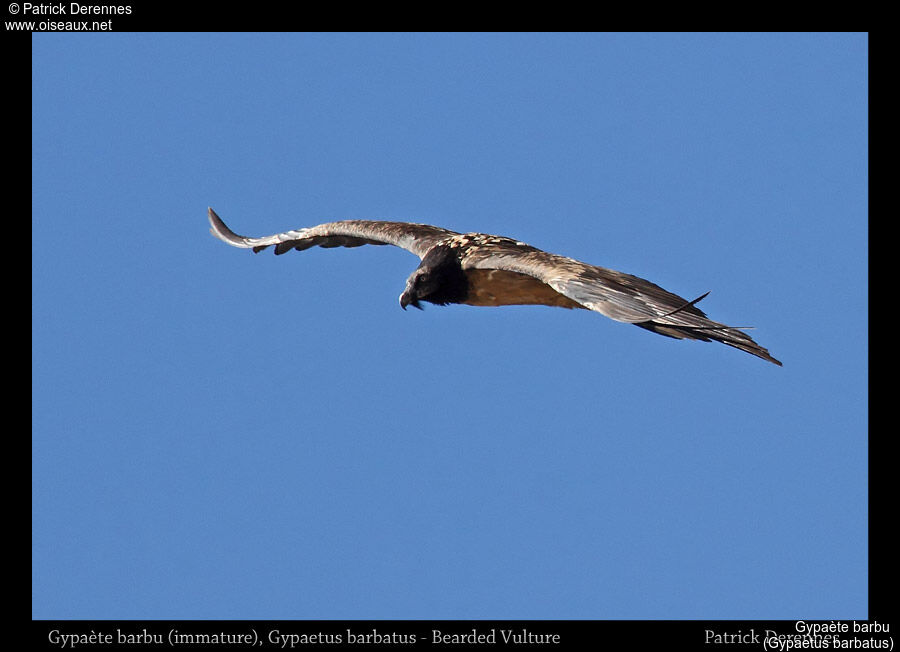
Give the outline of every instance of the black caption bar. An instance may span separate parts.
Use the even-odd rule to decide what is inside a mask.
[[[894,649],[890,622],[854,620],[819,621],[423,621],[32,621],[32,646],[41,649],[67,650],[116,649],[159,649],[164,648],[218,650],[244,649],[287,650],[320,649],[397,650],[426,650],[445,651],[467,649],[496,650],[554,650],[583,648],[587,645],[628,649],[666,649],[727,650]]]

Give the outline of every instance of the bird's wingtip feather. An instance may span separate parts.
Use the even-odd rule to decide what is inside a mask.
[[[215,237],[232,246],[243,248],[248,248],[250,245],[246,242],[246,238],[235,233],[230,229],[211,207],[208,207],[208,217],[211,227],[210,231]]]

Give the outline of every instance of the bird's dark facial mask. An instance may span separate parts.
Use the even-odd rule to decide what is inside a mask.
[[[436,247],[425,256],[419,266],[408,278],[405,291],[400,298],[401,308],[411,304],[420,309],[419,301],[425,301],[438,305],[458,303],[465,299],[468,291],[468,283],[457,256],[457,251],[449,247]]]
[[[419,267],[407,280],[405,291],[400,295],[400,304],[404,311],[409,304],[418,309],[423,310],[423,308],[420,304],[420,298],[425,298],[428,294],[428,284],[429,280],[428,273]]]

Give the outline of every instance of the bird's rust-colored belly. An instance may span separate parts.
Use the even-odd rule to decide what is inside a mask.
[[[543,305],[568,308],[585,308],[581,304],[559,293],[546,284],[531,276],[503,270],[490,270],[473,269],[465,271],[469,285],[467,299],[461,303],[476,306],[528,305]]]

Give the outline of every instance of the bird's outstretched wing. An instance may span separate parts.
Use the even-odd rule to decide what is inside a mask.
[[[289,231],[265,237],[252,238],[238,235],[231,231],[210,207],[208,213],[212,235],[235,247],[250,248],[256,253],[274,244],[276,254],[280,255],[292,249],[301,251],[314,246],[329,247],[355,247],[368,244],[377,245],[394,245],[407,250],[421,258],[436,242],[458,233],[430,225],[401,222],[357,220],[350,220],[327,223],[312,227]]]
[[[779,362],[740,328],[730,327],[711,320],[696,305],[706,294],[689,301],[639,277],[549,253],[507,238],[485,237],[482,244],[477,239],[468,245],[461,258],[463,270],[499,270],[533,277],[563,296],[579,305],[621,322],[631,323],[656,333],[674,338],[721,342],[782,366]],[[549,300],[542,299],[528,302],[559,306],[564,304],[556,297]]]

